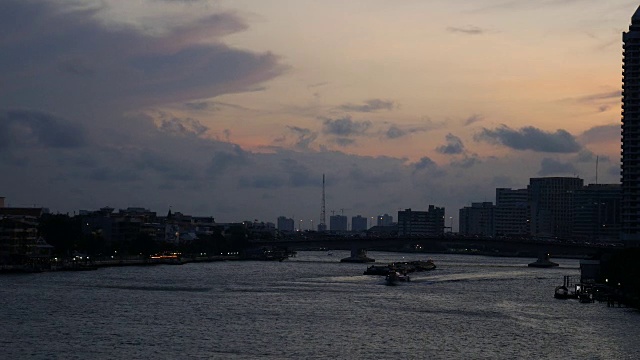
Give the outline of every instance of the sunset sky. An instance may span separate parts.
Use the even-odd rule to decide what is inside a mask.
[[[72,212],[81,209],[145,207],[164,215],[170,209],[188,214],[214,216],[219,223],[255,219],[274,222],[279,215],[302,219],[304,229],[320,221],[322,174],[326,174],[327,212],[370,217],[388,212],[396,218],[398,209],[425,210],[429,204],[445,207],[447,216],[457,220],[459,209],[474,202],[495,201],[495,187],[525,188],[532,176],[579,176],[587,183],[596,183],[596,156],[598,183],[619,183],[620,141],[621,33],[627,29],[638,2],[622,0],[352,0],[348,1],[276,0],[2,0],[0,6],[0,192],[10,206],[46,206],[54,212]]]

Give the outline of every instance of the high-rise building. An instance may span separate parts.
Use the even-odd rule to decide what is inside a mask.
[[[294,220],[290,218],[288,218],[284,216],[280,216],[277,220],[277,229],[280,231],[293,232],[295,229]]]
[[[528,189],[496,188],[496,203],[494,212],[495,230],[495,235],[500,236],[526,236],[530,234],[529,218]]]
[[[613,242],[618,242],[620,235],[620,214],[621,188],[619,184],[591,184],[575,191],[574,198],[573,239],[578,241]]]
[[[351,224],[352,222],[351,230],[354,231],[366,231],[368,227],[368,218],[358,215],[353,217],[352,216]]]
[[[531,178],[528,188],[528,193],[530,212],[531,235],[538,237],[547,238],[569,239],[572,235],[573,219],[573,206],[574,192],[583,187],[583,179],[575,177],[546,177],[542,178]]]
[[[429,205],[428,211],[414,211],[411,209],[406,209],[403,211],[398,211],[398,236],[438,236],[444,234],[444,219],[445,209],[442,207],[436,207],[433,205]]]
[[[623,33],[623,59],[622,112],[622,141],[621,164],[622,202],[622,225],[621,240],[630,245],[640,245],[640,6],[632,17],[630,26],[628,31]]]
[[[465,207],[459,210],[459,233],[465,235],[471,235],[492,236],[494,233],[494,205],[490,202],[484,202],[480,203],[472,203],[470,207]]]
[[[330,231],[347,231],[348,229],[347,230],[348,225],[347,216],[341,215],[333,215],[331,216],[330,217]]]

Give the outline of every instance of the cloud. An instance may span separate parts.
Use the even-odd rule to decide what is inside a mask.
[[[461,139],[450,133],[446,135],[446,140],[447,144],[436,147],[436,151],[442,154],[447,154],[451,155],[460,154],[464,152],[464,145]]]
[[[453,33],[459,33],[469,35],[479,35],[487,33],[487,30],[476,26],[474,26],[468,25],[470,26],[460,27],[449,27],[448,26],[447,31]]]
[[[484,117],[478,114],[475,114],[471,116],[464,120],[464,125],[467,126],[468,126],[477,122],[483,121]]]
[[[580,141],[586,144],[597,143],[619,143],[621,140],[621,128],[620,124],[611,124],[607,125],[596,126],[591,128],[585,131],[578,137]]]
[[[475,155],[471,156],[465,156],[463,159],[457,160],[452,161],[451,164],[452,167],[457,167],[465,169],[468,169],[478,164],[482,163],[482,161]]]
[[[365,100],[364,104],[352,104],[350,103],[341,105],[339,108],[344,111],[361,112],[374,112],[380,110],[392,110],[397,106],[394,102],[390,100],[375,99]]]
[[[323,119],[323,132],[326,134],[344,137],[364,135],[371,126],[371,121],[358,121],[352,120],[350,116],[346,116],[346,117],[333,120],[334,119]]]
[[[107,16],[112,9],[109,5],[76,7],[63,2],[25,1],[5,0],[0,7],[0,52],[4,55],[0,59],[0,81],[3,85],[0,104],[17,104],[22,107],[32,107],[34,99],[47,99],[37,105],[50,104],[54,108],[76,113],[79,108],[90,112],[137,109],[167,103],[214,97],[218,95],[254,89],[256,85],[282,74],[288,68],[279,62],[278,57],[268,52],[259,53],[233,48],[223,43],[222,37],[247,29],[247,24],[236,14],[224,13],[202,16],[186,23],[168,26],[156,31],[147,31],[148,27],[114,23],[113,17]],[[27,26],[18,24],[37,24],[37,26]]]
[[[296,139],[293,146],[297,149],[302,150],[309,150],[310,146],[317,138],[318,134],[312,130],[295,126],[287,126],[287,129],[291,131],[295,135]]]
[[[573,136],[565,130],[559,129],[555,133],[547,132],[531,126],[525,127],[518,130],[509,129],[505,124],[493,130],[484,128],[478,133],[473,136],[476,141],[484,141],[495,144],[500,144],[513,149],[520,150],[529,150],[538,152],[553,153],[573,153],[579,151],[581,147]]]
[[[413,167],[415,171],[429,170],[438,168],[438,165],[432,160],[428,157],[422,157],[419,161],[413,164]]]
[[[610,109],[615,106],[619,106],[621,99],[621,90],[615,90],[610,92],[591,94],[572,98],[568,98],[561,100],[563,101],[594,106],[597,112],[604,112]]]
[[[209,129],[197,120],[192,118],[179,118],[175,117],[170,114],[161,112],[159,122],[160,120],[159,129],[162,131],[184,136],[203,136]]]
[[[554,159],[550,158],[544,158],[541,162],[541,167],[539,171],[538,170],[538,175],[542,176],[563,175],[576,175],[577,171],[573,164],[569,163],[564,163]]]
[[[404,137],[415,133],[428,131],[430,129],[426,126],[420,127],[401,127],[397,125],[390,125],[388,129],[384,132],[383,137],[389,139],[396,139]]]
[[[343,137],[337,137],[332,140],[334,143],[342,147],[344,147],[351,146],[356,144],[356,142],[354,139]]]
[[[220,151],[215,153],[211,159],[209,166],[207,170],[209,174],[216,176],[220,175],[226,172],[230,167],[236,167],[248,164],[250,161],[248,153],[244,151],[241,147],[237,145],[233,145],[232,151]]]
[[[85,145],[87,141],[84,129],[80,126],[69,121],[43,112],[24,110],[7,110],[0,113],[0,150],[11,146],[20,147],[66,148],[77,148]]]

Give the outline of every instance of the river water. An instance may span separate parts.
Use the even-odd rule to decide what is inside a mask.
[[[564,276],[579,274],[577,260],[555,260],[562,266],[552,269],[527,268],[530,259],[453,255],[432,255],[438,269],[430,272],[414,274],[410,283],[394,286],[385,285],[382,277],[362,275],[367,265],[338,263],[349,253],[302,252],[285,262],[234,262],[196,263],[174,266],[103,268],[96,271],[48,273],[0,276],[0,359],[371,359],[375,358],[418,359],[640,359],[640,312],[625,308],[609,308],[603,303],[583,304],[573,300],[555,300],[552,293]],[[380,263],[427,258],[412,254],[369,252]]]

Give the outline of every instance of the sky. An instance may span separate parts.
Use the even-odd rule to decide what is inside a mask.
[[[576,176],[590,183],[620,183],[621,37],[639,3],[625,0],[324,0],[100,0],[3,0],[0,5],[0,192],[8,206],[43,206],[54,212],[69,213],[82,209],[146,207],[163,215],[169,210],[200,216],[213,216],[219,223],[252,220],[275,222],[278,216],[293,217],[304,230],[320,223],[323,173],[326,177],[327,222],[331,214],[374,216],[403,209],[426,210],[429,205],[445,207],[447,220],[457,223],[459,209],[474,202],[495,201],[495,188],[526,188],[531,177]]]

